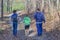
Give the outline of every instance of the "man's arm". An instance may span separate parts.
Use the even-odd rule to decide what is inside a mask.
[[[42,15],[42,19],[44,22],[45,24],[45,17],[43,13]]]
[[[34,13],[33,17],[34,15],[34,19],[36,19],[36,13]]]

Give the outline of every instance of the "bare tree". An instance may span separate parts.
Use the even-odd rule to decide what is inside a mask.
[[[7,12],[10,12],[10,0],[7,0]]]
[[[3,21],[3,0],[1,0],[1,18]]]
[[[30,13],[30,9],[31,11],[30,7],[31,5],[30,4],[31,0],[26,0],[26,7],[27,13]]]
[[[57,9],[58,11],[59,4],[59,0],[57,0]]]
[[[40,1],[42,0],[36,0],[36,9],[41,7],[40,4],[41,2]]]
[[[15,0],[10,0],[10,12],[12,12],[12,8],[13,2]]]
[[[42,0],[42,9],[44,9],[44,0]]]

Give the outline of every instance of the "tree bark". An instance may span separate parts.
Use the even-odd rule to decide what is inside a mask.
[[[26,8],[28,15],[30,12],[30,7],[31,5],[30,4],[31,0],[26,0]]]
[[[1,19],[3,22],[3,0],[1,0]]]
[[[57,0],[57,11],[59,7],[59,0]]]
[[[10,2],[11,1],[7,0],[7,12],[10,12]]]

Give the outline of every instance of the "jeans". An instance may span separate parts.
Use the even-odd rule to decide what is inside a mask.
[[[42,35],[42,23],[36,23],[37,30],[38,36]]]
[[[13,35],[16,36],[17,34],[17,29],[18,23],[17,22],[13,22]]]

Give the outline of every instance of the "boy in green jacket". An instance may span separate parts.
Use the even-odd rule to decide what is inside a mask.
[[[29,33],[29,29],[31,21],[30,17],[26,14],[24,17],[23,22],[25,26],[25,35],[27,36]]]

